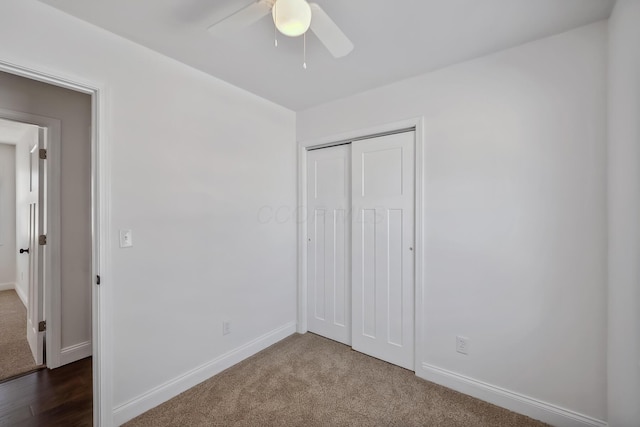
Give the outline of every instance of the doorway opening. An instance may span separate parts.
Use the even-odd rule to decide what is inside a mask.
[[[0,338],[0,381],[43,367],[45,362],[44,333],[38,331],[40,322],[44,315],[43,297],[44,293],[44,280],[39,280],[38,273],[44,270],[38,263],[44,260],[42,253],[45,247],[39,248],[37,244],[38,227],[46,233],[39,219],[46,218],[46,204],[44,195],[46,171],[37,157],[39,148],[45,148],[45,130],[30,124],[0,119],[0,214],[0,284],[0,314],[2,318],[3,332]],[[43,288],[38,291],[38,282]]]
[[[35,332],[29,339],[35,358],[45,362],[49,372],[55,372],[58,367],[83,359],[87,360],[91,370],[89,388],[93,387],[93,425],[108,425],[110,417],[110,393],[103,390],[111,385],[109,381],[102,381],[110,366],[99,350],[109,334],[102,334],[101,319],[106,301],[96,284],[106,251],[104,234],[108,201],[105,193],[99,192],[104,186],[105,176],[98,173],[98,165],[105,167],[104,148],[98,144],[99,114],[100,103],[98,88],[74,83],[31,70],[0,62],[0,119],[28,124],[36,127],[40,136],[38,146],[30,146],[30,167],[42,166],[40,199],[29,207],[26,233],[31,232],[32,239],[27,239],[27,244],[15,241],[16,256],[26,260],[27,268],[26,279],[36,284],[27,296],[28,317],[39,316],[28,326]],[[36,174],[27,173],[31,185],[35,185]],[[20,277],[16,266],[16,283]],[[74,140],[81,143],[72,146]]]
[[[422,252],[422,118],[403,122],[301,143],[299,151],[299,200],[305,216],[299,218],[299,268],[298,333],[310,331],[352,346],[356,350],[416,372],[420,360],[418,339],[421,329],[422,293],[422,264],[419,257]]]

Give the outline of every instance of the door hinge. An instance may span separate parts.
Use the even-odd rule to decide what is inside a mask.
[[[45,149],[39,149],[39,158],[43,160],[46,160],[47,158],[47,150]]]
[[[96,278],[96,284],[99,285],[101,284],[101,279],[100,275],[97,275]]]
[[[47,243],[47,239],[46,235],[40,235],[38,239],[39,246],[40,245],[46,245]]]
[[[38,325],[38,331],[41,332],[46,331],[46,321],[40,321]]]

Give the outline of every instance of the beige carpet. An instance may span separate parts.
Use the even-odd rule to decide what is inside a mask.
[[[126,426],[390,426],[401,426],[538,427],[546,425],[531,419],[418,378],[412,372],[351,350],[345,345],[309,333],[304,335],[294,335],[189,390],[127,423]]]
[[[37,368],[29,347],[26,337],[27,319],[26,309],[14,290],[8,290],[4,291],[0,291],[0,381],[33,370]]]

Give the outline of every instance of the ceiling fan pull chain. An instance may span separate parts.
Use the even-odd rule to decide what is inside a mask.
[[[306,59],[306,31],[303,35],[303,67],[306,71],[307,68]]]

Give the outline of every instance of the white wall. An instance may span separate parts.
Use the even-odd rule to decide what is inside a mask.
[[[609,426],[614,427],[637,426],[640,422],[640,264],[640,141],[640,0],[618,0],[609,21],[609,67],[608,72],[609,104],[609,149],[608,154],[609,240],[608,395]]]
[[[525,397],[529,409],[546,408],[543,413],[566,424],[573,415],[592,423],[606,419],[606,195],[605,188],[606,92],[606,22],[602,22],[300,112],[297,121],[297,139],[306,141],[415,117],[424,116],[425,220],[424,291],[423,334],[417,341],[427,370],[418,369],[417,374],[436,380],[447,378],[473,394],[489,399],[495,385]],[[470,354],[466,357],[455,352],[456,334],[470,338]],[[566,409],[557,419],[545,402]]]
[[[61,345],[63,350],[78,344],[91,342],[91,218],[90,167],[91,163],[90,150],[91,96],[5,73],[0,73],[0,108],[33,114],[61,120],[61,172],[61,193],[60,197],[61,223],[60,261],[61,265]],[[27,168],[29,158],[29,143],[22,148]],[[29,243],[20,243],[26,248]],[[22,279],[22,285],[27,286]]]
[[[16,228],[15,207],[16,200],[15,187],[15,145],[0,143],[0,290],[9,289],[5,286],[15,285],[16,277],[16,257],[15,232]]]
[[[258,212],[263,205],[295,206],[295,114],[290,111],[32,0],[3,1],[0,16],[0,38],[13,42],[0,44],[0,60],[103,85],[106,98],[106,141],[111,151],[112,242],[117,243],[117,229],[132,228],[134,247],[126,249],[112,248],[113,273],[102,282],[113,290],[113,347],[104,350],[114,357],[113,375],[114,405],[126,413],[118,418],[119,422],[145,408],[140,398],[158,395],[159,386],[168,398],[176,390],[167,382],[279,328],[292,326],[296,313],[295,300],[296,244],[294,223],[258,222]],[[221,320],[231,320],[232,334],[222,337]]]

